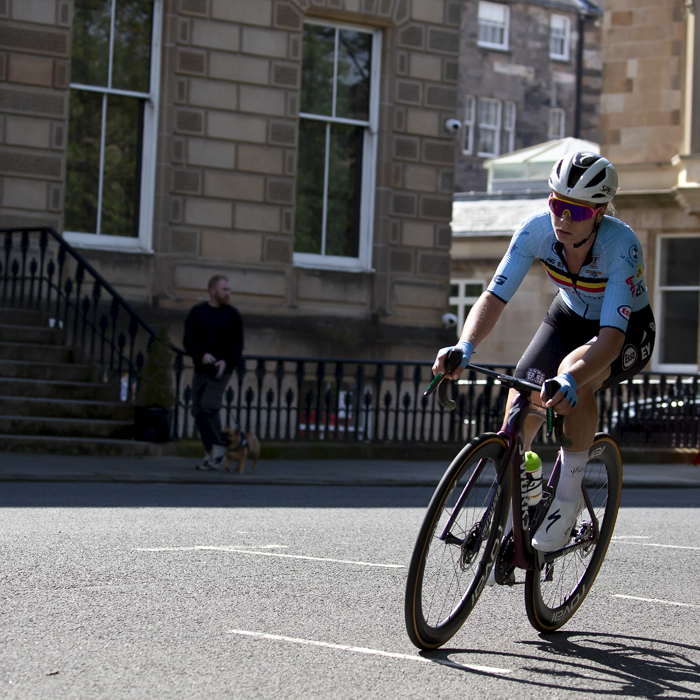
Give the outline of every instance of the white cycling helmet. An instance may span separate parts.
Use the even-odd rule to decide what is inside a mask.
[[[567,155],[555,163],[549,178],[549,187],[558,194],[600,205],[610,202],[616,194],[618,187],[618,178],[614,167],[607,159],[594,152],[575,152]]]

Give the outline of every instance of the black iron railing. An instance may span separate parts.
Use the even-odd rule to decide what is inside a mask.
[[[137,379],[144,362],[144,355],[155,336],[152,328],[87,260],[51,227],[0,229],[3,248],[0,258],[0,307],[42,310],[49,325],[59,329],[61,343],[76,349],[79,359],[97,366],[101,379],[115,386],[115,395],[124,400],[132,400]],[[179,348],[174,348],[177,352],[175,361],[176,377],[182,376],[183,354]],[[175,420],[180,421],[177,406]]]
[[[265,440],[294,441],[429,443],[464,443],[480,433],[500,429],[507,398],[507,390],[490,378],[467,371],[451,390],[458,407],[452,413],[439,406],[433,393],[429,398],[422,395],[432,378],[431,363],[357,361],[353,359],[280,358],[248,356],[233,377],[225,396],[222,419],[228,426],[235,422]],[[600,430],[611,432],[622,445],[689,447],[700,447],[698,375],[642,373],[633,379],[599,394]],[[177,437],[192,438],[197,434],[190,412],[191,391],[188,383],[179,379],[184,390],[180,398],[181,420],[177,427]],[[498,372],[513,373],[513,365],[487,365]],[[536,445],[549,442],[542,430],[536,440]]]
[[[508,391],[489,378],[469,373],[451,389],[458,408],[451,413],[441,408],[433,395],[427,398],[422,395],[431,378],[431,363],[362,361],[354,359],[284,358],[248,356],[237,370],[226,393],[222,417],[227,425],[236,422],[266,440],[355,442],[462,443],[485,431],[496,431],[500,427]],[[47,322],[59,329],[62,344],[73,347],[84,361],[95,365],[104,381],[113,383],[121,400],[133,401],[134,388],[149,345],[156,333],[128,303],[79,253],[50,228],[0,229],[4,247],[0,257],[0,307],[36,308],[44,312]],[[612,432],[623,445],[699,447],[698,375],[644,373],[599,395],[600,429]],[[177,399],[172,438],[193,438],[197,433],[191,415],[191,367],[177,347],[174,379]],[[488,366],[510,374],[514,366]],[[539,443],[547,439],[540,433]]]

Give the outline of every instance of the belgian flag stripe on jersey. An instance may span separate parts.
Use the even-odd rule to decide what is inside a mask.
[[[542,260],[541,261],[547,274],[553,282],[559,286],[573,289],[574,285],[570,277],[562,271]],[[607,279],[597,280],[592,280],[584,278],[578,278],[576,288],[581,291],[595,294],[604,292],[607,283]]]

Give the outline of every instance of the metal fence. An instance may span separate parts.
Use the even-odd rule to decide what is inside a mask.
[[[450,390],[458,408],[448,412],[440,406],[434,394],[429,397],[422,395],[432,378],[431,363],[361,361],[350,359],[283,358],[248,356],[233,378],[226,392],[222,418],[226,425],[237,424],[266,440],[301,441],[411,443],[464,442],[485,431],[497,431],[501,426],[508,390],[490,378],[468,370]],[[621,444],[632,446],[700,447],[698,408],[700,401],[697,375],[642,373],[632,380],[599,393],[600,430],[612,433]],[[177,426],[177,438],[195,438],[196,430],[190,414],[191,389],[180,377],[180,421]],[[488,365],[489,369],[508,374],[515,370],[513,365]],[[549,442],[542,430],[534,443],[540,444]]]
[[[431,378],[430,363],[361,361],[356,359],[283,358],[248,356],[235,374],[226,393],[222,416],[227,426],[234,422],[268,440],[287,441],[380,442],[408,443],[465,442],[481,432],[499,430],[508,392],[491,379],[469,372],[451,389],[458,406],[454,412],[445,411],[433,397],[422,396]],[[0,229],[4,247],[0,257],[0,306],[39,309],[61,332],[61,343],[77,348],[79,358],[96,365],[104,381],[114,383],[116,396],[133,401],[135,385],[154,331],[85,259],[51,228]],[[613,433],[622,445],[698,447],[700,440],[698,428],[698,375],[642,373],[630,381],[599,394],[600,429]],[[177,401],[173,426],[173,439],[195,437],[196,429],[190,413],[191,393],[191,372],[181,350],[177,348],[174,370]],[[493,370],[510,373],[514,366],[490,366]],[[547,441],[541,433],[538,442]]]

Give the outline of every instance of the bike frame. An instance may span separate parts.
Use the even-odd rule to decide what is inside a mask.
[[[474,370],[492,377],[515,389],[518,393],[511,405],[503,426],[498,435],[503,438],[507,446],[502,470],[498,480],[499,485],[496,495],[501,491],[504,479],[510,474],[510,495],[513,518],[514,555],[512,564],[521,569],[542,570],[546,565],[575,550],[587,547],[599,537],[599,525],[584,483],[582,487],[584,501],[593,525],[593,532],[589,537],[551,552],[542,552],[533,548],[530,533],[530,506],[525,488],[527,471],[525,458],[524,435],[525,420],[530,415],[536,415],[544,419],[548,416],[545,408],[531,402],[529,395],[534,391],[539,391],[540,387],[524,380],[516,380],[517,385],[502,375],[482,367],[470,366]],[[558,477],[559,461],[557,461],[548,485],[554,485]],[[484,526],[490,524],[494,501],[487,510]],[[563,433],[557,435],[558,441],[566,444],[566,439]],[[459,504],[455,505],[453,516],[460,510]],[[450,526],[449,522],[443,534],[443,539]]]

